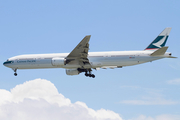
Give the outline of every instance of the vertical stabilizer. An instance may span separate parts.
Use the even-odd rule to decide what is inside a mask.
[[[165,28],[155,39],[145,50],[154,50],[164,47],[169,36],[171,29],[172,28]]]

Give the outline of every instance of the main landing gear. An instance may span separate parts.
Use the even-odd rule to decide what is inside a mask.
[[[15,71],[14,76],[17,76],[17,72],[16,74],[17,69],[13,69],[14,73]]]
[[[85,72],[85,76],[88,77],[96,78],[95,77],[95,75],[90,72],[93,70],[89,69],[83,69],[79,68],[77,69],[81,74],[81,72]]]
[[[85,75],[86,77],[90,77],[95,78],[95,75],[90,73],[92,72],[90,71],[89,70],[89,74],[86,70]]]

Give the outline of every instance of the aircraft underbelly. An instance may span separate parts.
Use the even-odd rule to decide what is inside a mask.
[[[53,68],[77,68],[81,66],[76,64],[68,65],[69,64],[65,65],[53,65],[51,60],[53,59],[42,59],[40,60],[36,60],[33,62],[27,62],[31,60],[22,60],[14,61],[14,63],[8,66],[7,67],[19,69],[38,69]]]
[[[89,61],[91,65],[83,66],[86,68],[94,68],[106,66],[129,66],[133,65],[140,64],[147,62],[148,62],[159,59],[161,58],[153,57],[143,57],[145,56],[137,57],[126,56],[124,57],[99,57],[89,58]],[[53,65],[52,63],[52,59],[42,59],[38,60],[38,59],[36,60],[20,60],[14,61],[14,63],[9,66],[10,68],[25,69],[36,69],[53,68],[64,68],[69,69],[79,68],[83,67],[78,64],[74,64],[58,65]]]
[[[101,61],[99,62],[103,65],[101,66],[128,66],[140,64],[152,61],[159,59],[161,58],[153,57],[149,57],[145,56],[139,57],[131,57],[127,56],[129,57],[111,57],[98,60],[95,61]]]

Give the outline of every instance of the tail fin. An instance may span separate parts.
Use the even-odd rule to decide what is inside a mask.
[[[171,30],[171,28],[165,28],[155,39],[145,50],[154,50],[164,47],[169,36],[169,34]]]

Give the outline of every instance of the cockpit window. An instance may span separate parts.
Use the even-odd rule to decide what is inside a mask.
[[[4,64],[10,64],[15,62],[13,61],[7,61],[2,64],[6,65]]]

